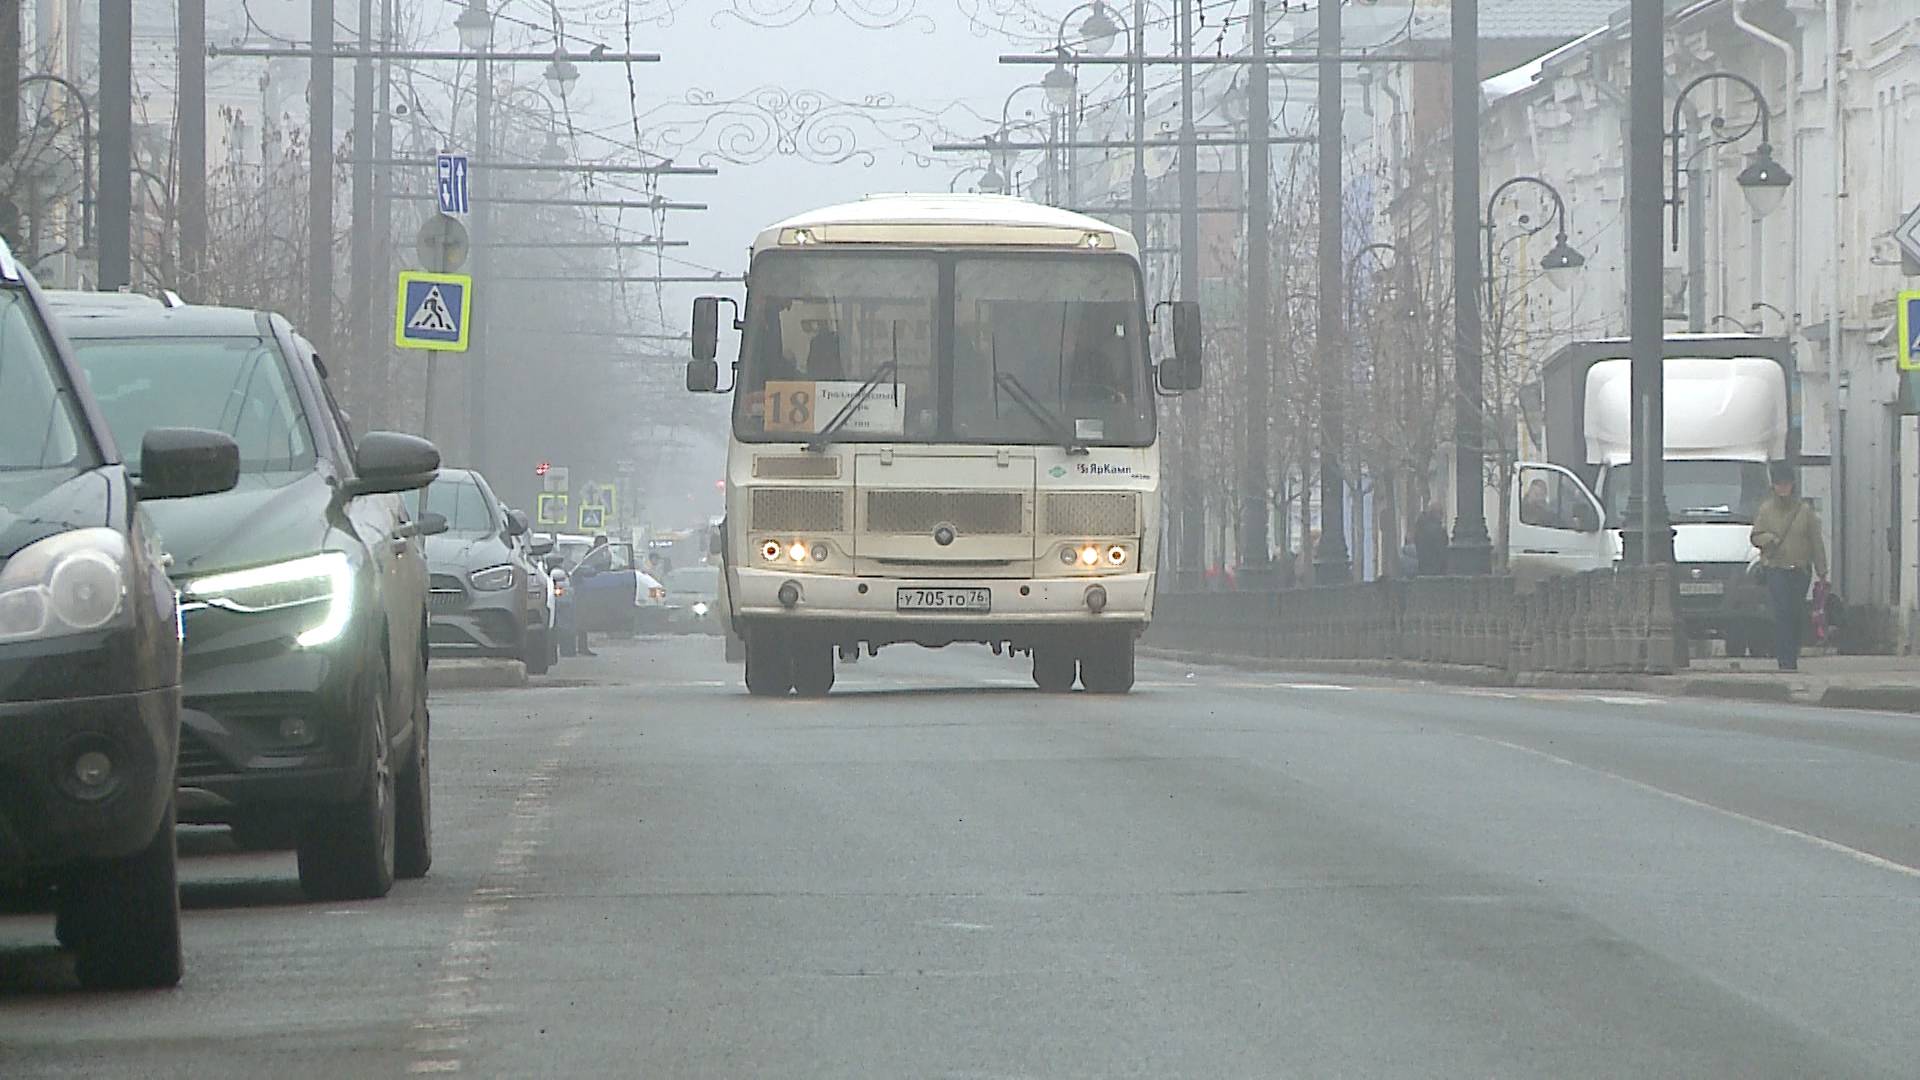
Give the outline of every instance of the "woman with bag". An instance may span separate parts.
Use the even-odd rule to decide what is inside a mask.
[[[1791,464],[1777,461],[1770,466],[1772,492],[1755,511],[1750,540],[1758,551],[1775,624],[1777,661],[1782,671],[1797,671],[1803,628],[1807,619],[1806,602],[1812,578],[1827,582],[1828,566],[1819,516],[1795,490],[1795,475]]]

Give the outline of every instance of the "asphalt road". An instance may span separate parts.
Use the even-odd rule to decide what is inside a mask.
[[[187,836],[188,982],[168,994],[82,994],[43,916],[0,915],[0,1076],[262,1078],[434,1075],[588,1077],[1916,1076],[1920,1050],[1920,718],[1605,695],[1470,691],[1143,664],[1143,687],[1128,699],[1040,696],[1015,664],[975,651],[892,651],[848,669],[828,702],[749,700],[711,641],[644,640],[611,647],[525,689],[444,693],[435,698],[437,861],[432,875],[372,904],[308,904],[298,897],[291,855],[233,853],[216,830]]]

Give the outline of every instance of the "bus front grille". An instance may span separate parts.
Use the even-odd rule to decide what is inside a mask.
[[[761,488],[752,490],[749,527],[755,532],[792,533],[835,533],[845,531],[845,511],[843,493],[836,489],[794,488]]]
[[[1111,492],[1077,493],[1052,492],[1045,495],[1045,519],[1047,535],[1094,538],[1131,537],[1139,536],[1138,515],[1138,494],[1133,492]]]
[[[1016,492],[997,492],[874,490],[866,493],[865,530],[872,533],[898,535],[923,535],[946,523],[965,536],[995,536],[1018,535],[1027,531],[1024,494]]]

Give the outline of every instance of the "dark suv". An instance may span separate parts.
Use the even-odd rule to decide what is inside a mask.
[[[182,971],[173,800],[181,711],[181,650],[176,603],[145,501],[208,494],[234,486],[239,452],[231,439],[214,432],[159,429],[144,432],[139,476],[130,473],[59,336],[48,331],[43,297],[0,242],[0,877],[51,875],[55,888],[58,938],[74,951],[80,981],[91,987],[169,986],[179,981]]]
[[[239,445],[242,477],[232,492],[169,503],[154,510],[184,602],[186,710],[180,755],[180,818],[194,823],[227,823],[242,847],[296,847],[301,885],[314,899],[384,896],[395,878],[424,875],[431,861],[426,624],[427,574],[419,537],[435,523],[411,521],[401,494],[432,482],[440,459],[430,442],[394,432],[352,436],[313,348],[279,315],[219,307],[129,309],[65,304],[58,314],[106,420],[124,444],[156,424],[209,427],[230,434]]]

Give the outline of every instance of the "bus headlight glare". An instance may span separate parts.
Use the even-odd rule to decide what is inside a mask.
[[[807,561],[809,554],[807,546],[802,541],[795,541],[788,550],[788,556],[794,563],[801,563]]]
[[[1084,566],[1091,567],[1098,565],[1101,556],[1098,546],[1088,544],[1080,550],[1079,555],[1080,561]]]

